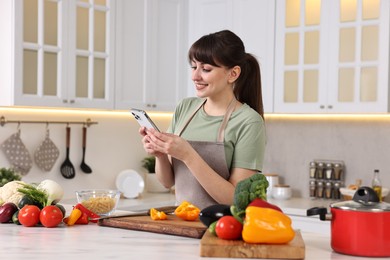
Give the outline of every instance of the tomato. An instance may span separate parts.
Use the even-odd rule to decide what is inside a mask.
[[[235,240],[240,238],[242,232],[243,226],[237,219],[232,216],[224,216],[218,220],[215,227],[215,230],[217,237],[222,239],[229,240]]]
[[[26,205],[21,209],[20,210],[18,215],[19,221],[23,226],[30,227],[36,226],[39,222],[40,211],[39,207],[38,207],[34,205]]]
[[[63,217],[64,217],[62,212],[61,209],[56,206],[52,205],[51,205],[43,208],[40,213],[39,219],[43,226],[50,228],[58,226],[62,221]]]

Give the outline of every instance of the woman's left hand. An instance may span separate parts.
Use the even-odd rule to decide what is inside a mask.
[[[194,151],[191,145],[184,139],[179,136],[173,134],[167,133],[161,133],[153,129],[146,131],[149,138],[149,146],[155,151],[169,155],[179,160],[186,161],[184,160],[188,159],[192,151]]]

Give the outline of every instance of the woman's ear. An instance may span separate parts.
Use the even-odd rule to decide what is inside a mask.
[[[241,71],[241,68],[238,66],[234,66],[230,71],[229,80],[228,78],[229,83],[234,83],[240,75]]]

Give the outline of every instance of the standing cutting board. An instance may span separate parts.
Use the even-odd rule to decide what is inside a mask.
[[[195,221],[186,221],[181,219],[174,215],[168,215],[168,220],[152,220],[150,216],[138,216],[124,217],[108,218],[99,220],[98,225],[104,226],[127,229],[132,230],[144,231],[157,233],[174,235],[187,237],[196,238],[200,239],[206,231],[207,227],[202,224],[199,220]]]
[[[305,259],[305,245],[301,235],[300,231],[295,231],[295,236],[293,240],[286,244],[252,244],[246,243],[241,240],[223,240],[213,236],[210,232],[206,232],[202,238],[200,244],[200,255],[203,257],[213,257],[236,258],[243,258],[288,259]]]

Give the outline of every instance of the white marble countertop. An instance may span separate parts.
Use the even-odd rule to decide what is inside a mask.
[[[74,259],[81,259],[86,256],[90,259],[183,259],[189,260],[194,259],[217,259],[200,257],[200,240],[190,238],[136,231],[100,226],[93,223],[86,225],[77,225],[69,227],[63,225],[55,228],[33,227],[28,227],[11,224],[0,224],[0,246],[1,256],[10,259],[62,259],[70,257]],[[330,236],[316,233],[303,231],[302,236],[305,242],[306,250],[306,259],[355,259],[363,260],[371,258],[349,256],[336,253],[330,248]],[[121,199],[119,204],[120,214],[123,209],[131,210],[139,210],[152,207],[171,205],[174,201],[174,195],[169,193],[162,193],[158,194],[144,194],[138,199]],[[320,205],[310,200],[302,199],[292,199],[285,201],[269,201],[280,206],[285,210],[290,210],[298,214],[306,213],[308,207]],[[61,202],[65,205],[68,213],[75,201],[71,200],[65,200]],[[326,206],[330,202],[324,202]]]

